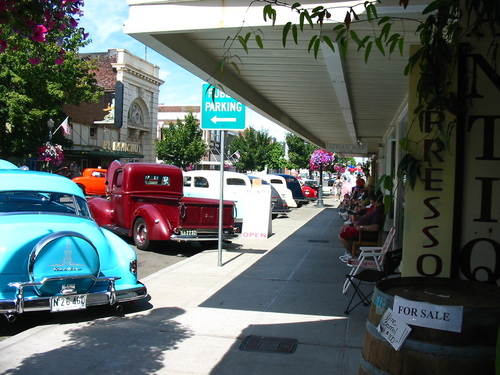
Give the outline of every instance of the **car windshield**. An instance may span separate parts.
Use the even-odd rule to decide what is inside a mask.
[[[91,218],[90,210],[85,199],[69,194],[49,192],[27,191],[8,191],[6,192],[0,192],[0,214],[7,213],[32,212],[55,213],[69,214]]]

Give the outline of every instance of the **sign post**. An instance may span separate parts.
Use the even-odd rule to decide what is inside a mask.
[[[204,130],[221,130],[220,169],[220,187],[219,210],[218,247],[218,267],[222,266],[222,245],[223,223],[223,208],[224,182],[225,139],[227,130],[244,130],[246,123],[245,118],[246,110],[245,106],[218,89],[209,84],[204,84],[202,90],[201,127]]]
[[[225,141],[226,131],[221,131],[221,144],[220,167],[220,186],[219,209],[219,216],[218,239],[218,266],[221,267],[222,265],[222,247],[223,225],[223,218],[224,204],[223,200],[224,184],[224,169]]]

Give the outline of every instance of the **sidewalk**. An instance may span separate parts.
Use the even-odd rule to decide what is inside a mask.
[[[293,211],[286,217],[273,220],[273,235],[267,240],[251,240],[237,239],[222,252],[223,267],[218,267],[218,250],[205,251],[143,279],[151,296],[149,303],[141,303],[142,311],[125,310],[121,316],[109,314],[106,318],[37,327],[0,342],[0,374],[49,374],[70,373],[75,374],[207,374],[220,375],[253,374],[291,375],[320,374],[348,375],[357,374],[367,316],[369,307],[359,306],[348,317],[343,313],[353,289],[343,296],[341,291],[347,268],[337,257],[344,252],[336,236],[342,223],[335,208],[333,199],[325,199],[325,209],[311,204]],[[266,337],[266,351],[240,350],[242,344],[249,335]],[[293,353],[276,353],[275,339],[296,339],[298,343]],[[251,341],[245,348],[251,349]]]

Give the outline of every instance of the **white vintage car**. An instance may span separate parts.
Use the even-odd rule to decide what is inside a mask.
[[[287,186],[285,178],[281,176],[270,174],[264,174],[259,173],[254,176],[261,178],[266,181],[267,181],[278,191],[281,196],[285,201],[290,208],[297,208],[297,204],[293,196],[292,192]]]
[[[220,172],[215,170],[199,170],[184,172],[184,196],[189,197],[193,197],[219,199],[220,195]],[[224,200],[234,201],[236,210],[235,225],[241,226],[245,215],[245,206],[248,204],[247,197],[252,188],[252,183],[249,177],[241,173],[224,171],[224,186],[223,190]],[[273,209],[270,203],[269,210]],[[268,215],[270,212],[262,214]]]

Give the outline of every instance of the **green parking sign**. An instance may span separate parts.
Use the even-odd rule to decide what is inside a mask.
[[[203,84],[202,95],[201,122],[201,128],[207,130],[241,130],[245,129],[246,106],[237,101],[218,89],[208,84]]]

